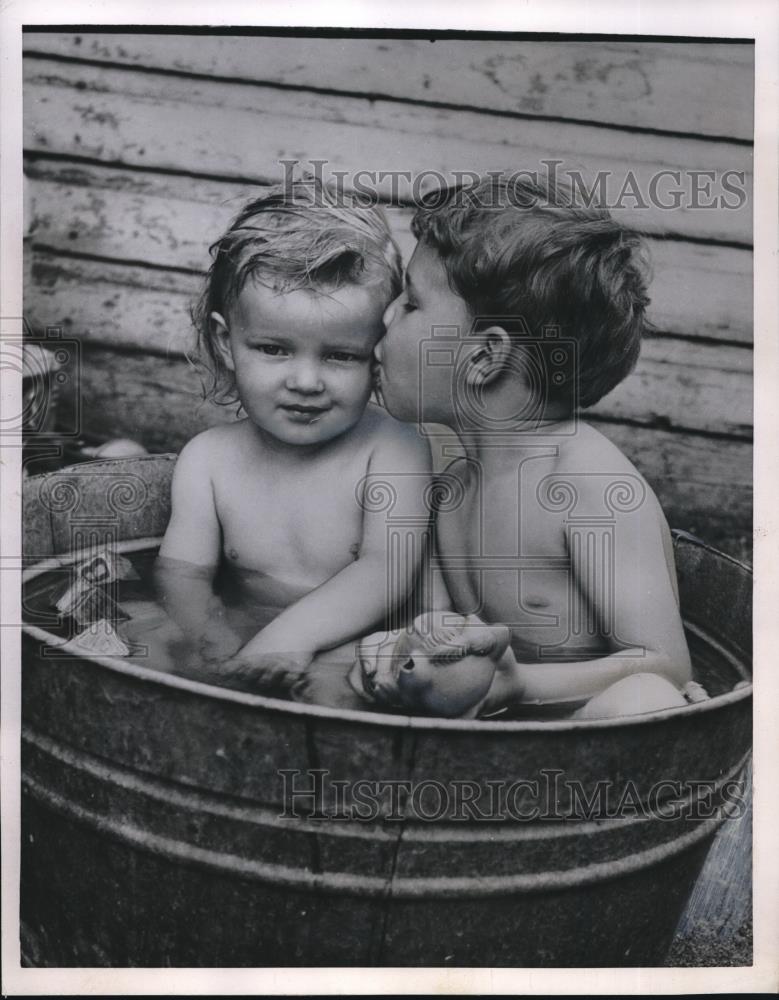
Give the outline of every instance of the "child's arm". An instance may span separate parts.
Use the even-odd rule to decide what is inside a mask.
[[[666,523],[656,498],[648,491],[643,503],[636,511],[614,514],[613,546],[608,564],[596,564],[593,550],[604,551],[600,546],[575,545],[569,553],[574,580],[585,606],[590,605],[600,630],[612,647],[609,655],[590,660],[532,663],[520,663],[519,668],[524,686],[523,700],[587,697],[598,693],[614,682],[637,673],[656,673],[681,686],[692,678],[691,665],[675,592],[672,546]]]
[[[439,565],[437,559],[430,559],[430,564],[423,576],[422,597],[422,608],[427,611],[453,611],[453,604],[445,581]]]
[[[190,441],[181,452],[174,471],[171,493],[172,513],[154,568],[154,582],[159,596],[169,615],[204,656],[228,656],[238,648],[241,639],[224,623],[222,603],[213,591],[213,577],[220,558],[221,530],[215,508],[210,473],[211,437],[207,432]]]
[[[377,676],[387,671],[394,646],[401,634],[412,631],[412,621],[408,620],[402,628],[387,629],[373,633],[362,638],[358,644],[356,660],[353,675],[353,685],[364,697],[368,697],[363,690],[362,675]],[[416,613],[435,611],[452,611],[453,605],[437,559],[433,551],[428,551],[423,561],[418,588],[419,603],[416,607]]]
[[[427,442],[420,438],[415,428],[394,423],[383,430],[370,461],[363,515],[363,530],[359,554],[356,560],[282,613],[240,651],[236,659],[250,663],[270,654],[291,655],[300,665],[306,665],[318,651],[328,649],[369,632],[385,619],[389,611],[405,601],[417,576],[422,558],[429,519],[426,494],[430,479],[431,460]],[[394,497],[391,509],[372,510],[370,499],[372,487],[375,496],[385,489]]]

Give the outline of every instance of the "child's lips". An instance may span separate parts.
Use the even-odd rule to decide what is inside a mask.
[[[295,421],[302,422],[311,422],[327,412],[331,408],[328,406],[319,406],[304,404],[281,404],[280,409],[286,413],[289,417]]]

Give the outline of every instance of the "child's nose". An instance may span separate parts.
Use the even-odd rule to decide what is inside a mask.
[[[323,391],[324,385],[319,368],[314,362],[301,359],[294,366],[288,375],[286,382],[288,388],[300,392],[317,393]]]

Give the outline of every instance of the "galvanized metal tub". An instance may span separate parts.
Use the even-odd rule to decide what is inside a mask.
[[[751,685],[719,695],[697,706],[617,720],[480,722],[420,719],[302,705],[217,688],[124,661],[47,656],[47,632],[38,624],[25,627],[23,661],[23,801],[21,909],[24,953],[29,964],[53,966],[625,966],[660,964],[717,828],[724,820],[723,802],[739,811],[738,780],[748,759],[751,739]],[[89,463],[25,483],[26,550],[33,579],[42,561],[105,537],[132,544],[162,534],[167,523],[173,456]],[[682,607],[696,653],[749,678],[751,578],[747,567],[688,538],[677,538],[676,553]],[[357,781],[383,789],[377,816],[354,800]],[[709,782],[711,793],[696,805],[689,781]],[[291,787],[321,790],[318,799],[289,796]],[[404,809],[391,800],[393,787],[401,797],[406,782]],[[597,806],[587,819],[587,799]]]

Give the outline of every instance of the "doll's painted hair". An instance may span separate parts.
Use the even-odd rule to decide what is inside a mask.
[[[376,286],[376,294],[389,302],[400,292],[402,270],[399,250],[391,235],[381,207],[352,204],[312,176],[273,187],[246,204],[223,235],[210,248],[212,259],[202,294],[191,312],[198,337],[195,363],[205,376],[204,395],[216,403],[229,404],[237,400],[234,374],[225,366],[212,338],[211,314],[215,311],[226,318],[248,281],[255,281],[281,293],[304,290],[326,294],[346,285]]]
[[[648,269],[644,246],[638,234],[615,221],[606,209],[578,203],[576,193],[567,181],[542,180],[521,172],[512,176],[491,174],[467,186],[453,187],[432,193],[416,213],[411,226],[415,236],[438,253],[446,272],[451,290],[465,301],[477,330],[487,322],[505,326],[518,343],[519,330],[539,339],[545,328],[558,328],[561,337],[576,340],[576,366],[544,388],[547,400],[576,401],[581,408],[592,405],[624,379],[636,364],[646,320]]]

